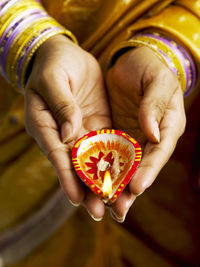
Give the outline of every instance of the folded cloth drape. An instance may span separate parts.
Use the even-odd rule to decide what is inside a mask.
[[[199,225],[199,196],[197,188],[193,186],[193,179],[191,169],[194,151],[194,147],[197,137],[196,133],[200,122],[197,115],[199,110],[199,98],[197,98],[199,83],[199,76],[197,73],[197,86],[186,100],[192,104],[188,112],[188,118],[189,122],[187,130],[180,142],[173,159],[164,169],[157,180],[155,185],[139,198],[127,217],[127,221],[122,225],[115,225],[108,215],[103,222],[98,223],[92,222],[81,209],[77,211],[59,228],[71,210],[68,205],[64,210],[55,205],[55,209],[45,209],[57,195],[56,191],[58,184],[55,174],[49,163],[39,151],[32,139],[25,133],[23,121],[23,98],[0,76],[0,168],[1,172],[0,183],[0,235],[4,238],[8,232],[15,234],[15,229],[33,220],[35,225],[26,228],[27,233],[24,238],[36,227],[44,238],[38,238],[34,246],[31,241],[26,241],[28,252],[35,248],[25,259],[22,252],[24,243],[20,243],[20,236],[16,235],[12,244],[20,244],[18,248],[20,252],[17,258],[9,248],[9,242],[6,248],[10,252],[6,255],[5,244],[0,250],[2,261],[16,267],[47,266],[51,267],[74,266],[159,266],[199,266],[200,260],[198,251],[200,238]],[[200,0],[163,1],[155,0],[146,1],[136,0],[111,0],[107,1],[99,0],[89,0],[85,1],[73,0],[66,1],[62,0],[43,0],[41,2],[50,15],[75,35],[82,46],[98,58],[105,74],[109,63],[109,55],[120,42],[129,40],[134,34],[148,28],[158,29],[182,44],[192,56],[199,72],[200,48]],[[45,210],[45,214],[52,224],[52,231],[49,231],[45,223],[41,229],[39,221],[32,219],[41,217],[36,215]],[[46,239],[46,241],[38,248],[34,247]],[[8,261],[9,256],[14,261]],[[64,200],[60,201],[62,207]]]

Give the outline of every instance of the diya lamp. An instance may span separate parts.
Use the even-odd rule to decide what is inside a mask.
[[[112,204],[120,195],[133,176],[141,160],[142,154],[141,148],[137,141],[122,131],[112,129],[110,130],[103,130],[93,131],[80,138],[74,145],[72,151],[72,161],[75,169],[78,175],[86,185],[108,205]]]

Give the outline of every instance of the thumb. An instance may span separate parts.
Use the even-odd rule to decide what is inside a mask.
[[[152,79],[150,83],[146,83],[146,85],[144,88],[144,93],[143,98],[140,105],[139,112],[139,120],[140,126],[146,136],[151,142],[155,142],[160,143],[160,131],[159,126],[161,121],[163,117],[170,99],[178,87],[179,86],[178,81],[174,75],[171,71],[167,69],[166,71],[160,71],[156,78]]]
[[[81,111],[72,93],[69,81],[65,76],[64,79],[60,73],[59,77],[55,77],[51,76],[51,80],[46,81],[42,84],[41,88],[40,93],[47,103],[51,110],[53,114],[55,119],[59,126],[61,131],[61,138],[63,143],[67,143],[73,141],[77,137],[82,125],[82,116]]]

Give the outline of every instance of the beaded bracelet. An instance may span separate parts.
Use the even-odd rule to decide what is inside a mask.
[[[0,72],[13,87],[18,88],[23,92],[25,85],[25,78],[28,66],[34,53],[39,47],[43,43],[49,38],[58,34],[64,34],[77,44],[77,41],[73,34],[58,23],[51,17],[47,13],[43,8],[39,0],[2,0],[0,3]]]

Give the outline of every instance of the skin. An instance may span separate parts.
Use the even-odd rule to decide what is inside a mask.
[[[102,219],[105,212],[105,207],[102,201],[89,190],[83,186],[73,169],[71,161],[71,149],[75,141],[84,134],[90,131],[105,128],[111,128],[110,112],[101,72],[97,62],[91,55],[61,35],[51,38],[42,45],[37,52],[32,71],[28,80],[25,92],[25,124],[27,131],[37,142],[54,167],[64,190],[70,201],[76,206],[81,203],[85,206],[92,218],[98,221]],[[123,222],[128,211],[137,196],[152,184],[161,169],[167,161],[175,148],[177,140],[183,132],[185,127],[185,117],[182,92],[177,79],[164,63],[159,60],[150,49],[142,47],[137,49],[131,50],[120,57],[115,64],[108,72],[106,76],[106,82],[112,114],[112,121],[114,127],[125,131],[137,139],[144,148],[143,159],[141,164],[130,184],[113,205],[111,209],[112,218],[119,222]]]
[[[73,145],[76,140],[87,132],[103,128],[110,128],[111,124],[108,105],[103,83],[102,75],[98,64],[94,57],[82,49],[64,36],[59,35],[51,38],[42,45],[37,52],[32,71],[28,80],[25,92],[25,124],[27,132],[36,140],[41,149],[51,162],[56,171],[63,189],[71,202],[77,207],[81,202],[87,208],[88,212],[96,218],[102,218],[105,210],[103,202],[89,190],[85,188],[80,180],[74,172],[71,160],[71,150]]]
[[[119,222],[123,222],[128,211],[138,195],[142,194],[153,182],[162,168],[166,163],[173,152],[179,138],[184,132],[186,122],[183,98],[183,94],[177,78],[165,64],[157,56],[152,50],[146,47],[143,47],[131,50],[120,57],[112,68],[107,72],[107,84],[112,112],[112,119],[114,127],[121,129],[137,139],[143,149],[143,157],[140,166],[126,189],[113,205],[111,211],[111,215]]]

